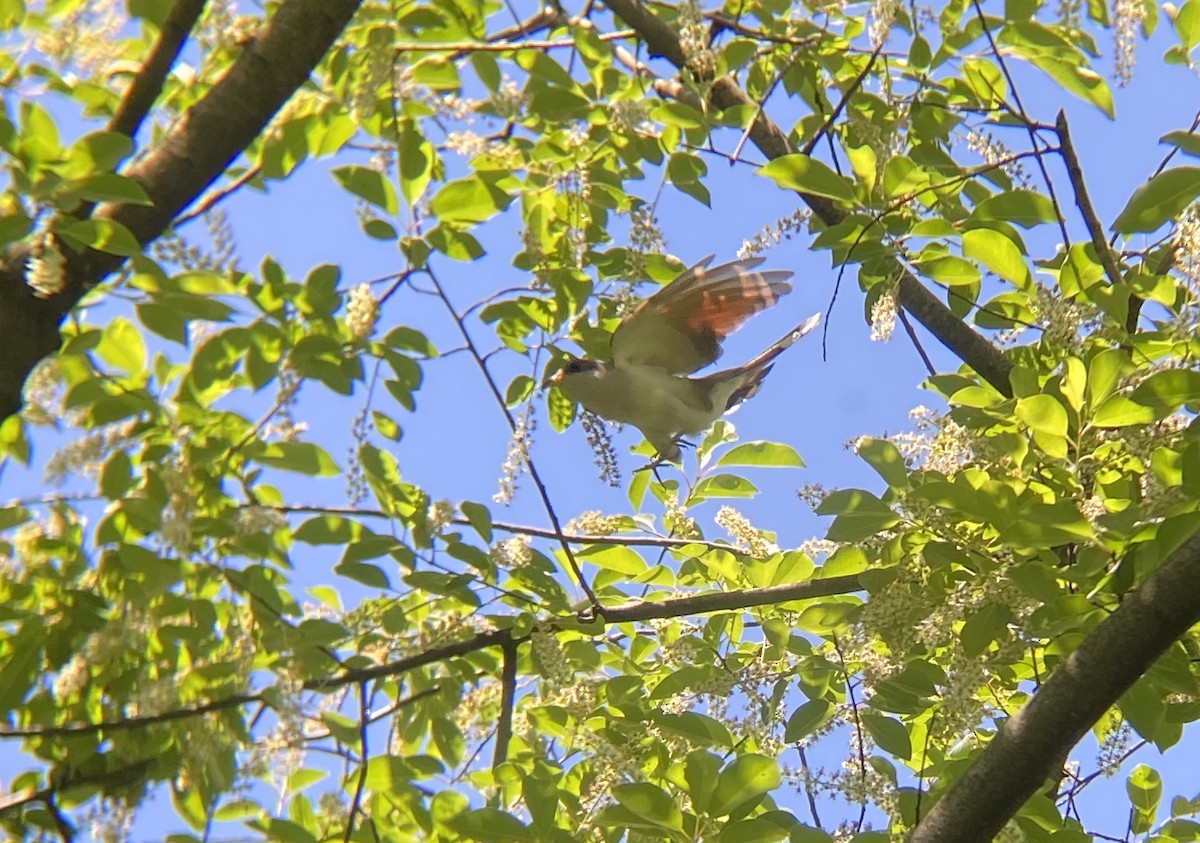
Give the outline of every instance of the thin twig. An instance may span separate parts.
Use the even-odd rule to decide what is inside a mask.
[[[838,656],[846,684],[850,707],[854,723],[859,767],[862,784],[865,790],[867,777],[867,766],[865,744],[863,733],[863,726],[860,719],[857,700],[855,696],[853,683],[847,669],[845,658],[838,641],[835,636],[832,641],[833,647]],[[865,820],[867,799],[864,794],[860,808],[860,813],[856,826],[856,832],[861,830]]]
[[[871,55],[866,65],[852,82],[848,89],[844,92],[837,105],[814,135],[805,145],[801,151],[806,155],[810,155],[821,138],[827,133],[847,105],[848,101],[859,89],[872,69],[877,58],[882,50],[882,42]]]
[[[1036,134],[1035,123],[1028,116],[1021,100],[1017,86],[998,47],[984,14],[979,0],[971,0],[984,33],[994,56],[1006,80],[1016,106],[1015,114],[1025,126],[1029,135],[1031,144],[1036,156],[1037,164],[1045,182],[1048,196],[1056,212],[1064,247],[1069,247],[1071,242],[1064,215],[1059,204],[1053,184],[1039,149],[1040,140]]]
[[[517,425],[498,386],[492,376],[465,324],[458,316],[457,312],[436,275],[427,265],[425,271],[435,288],[437,294],[446,308],[482,374],[489,389],[513,432],[517,431]],[[542,500],[543,506],[554,528],[555,533],[573,574],[594,610],[599,610],[599,603],[586,580],[568,542],[563,536],[561,524],[544,483],[532,459],[526,453],[525,458],[526,466]]]
[[[1074,192],[1076,204],[1079,209],[1090,236],[1093,246],[1111,284],[1115,286],[1122,284],[1122,274],[1112,250],[1106,241],[1103,228],[1090,199],[1080,162],[1071,139],[1065,110],[1060,109],[1056,117],[1055,130],[1059,139],[1060,153],[1065,164],[1069,180]]]
[[[359,698],[359,736],[361,748],[359,762],[359,774],[353,798],[347,815],[343,843],[350,843],[355,825],[355,815],[361,811],[362,797],[364,792],[368,766],[368,736],[370,720],[367,687],[368,683],[363,682],[358,684]],[[369,823],[370,819],[368,814],[364,813],[364,817]]]
[[[922,360],[930,376],[936,375],[937,371],[922,345],[907,317],[906,311],[902,308],[896,308],[897,315],[909,338]]]
[[[508,52],[528,49],[543,50],[578,47],[577,43],[572,39],[556,39],[550,40],[504,41],[408,42],[395,43],[392,50],[398,54],[420,52],[452,52],[458,55],[485,52]],[[634,37],[633,30],[618,30],[613,32],[598,34],[598,39],[602,41],[626,40]]]
[[[821,828],[822,824],[818,812],[815,796],[812,785],[812,779],[811,772],[803,745],[797,745],[798,752],[801,764],[801,768],[804,781],[805,792],[810,811],[815,827]]]
[[[176,217],[172,222],[172,226],[176,228],[201,216],[217,204],[258,176],[261,172],[261,165],[255,164],[249,168],[239,176],[223,186],[208,193],[191,206],[190,210]]]

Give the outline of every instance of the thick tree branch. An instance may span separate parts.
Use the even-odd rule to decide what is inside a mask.
[[[908,843],[988,843],[1048,778],[1057,778],[1060,762],[1089,729],[1152,664],[1200,618],[1200,533],[1193,534],[1138,590],[1126,595],[1120,606],[1095,628],[1038,689],[1029,703],[1006,722],[981,755],[947,791],[914,830]]]
[[[127,167],[123,174],[138,182],[153,201],[151,206],[108,204],[96,208],[95,217],[114,220],[129,229],[143,245],[159,237],[181,210],[196,199],[254,140],[280,108],[306,80],[354,14],[362,0],[284,0],[261,33],[201,100],[180,117],[157,145]],[[32,252],[27,244],[8,252],[0,265],[0,336],[5,340],[0,359],[0,421],[20,410],[22,384],[39,360],[55,351],[59,344],[58,324],[88,290],[123,263],[122,257],[94,251],[69,255],[64,292],[47,299],[37,298],[25,281],[26,264]]]
[[[163,24],[158,37],[138,72],[129,86],[108,125],[109,130],[135,138],[142,123],[161,93],[163,85],[189,34],[202,13],[207,0],[176,0]]]
[[[896,301],[944,345],[1005,396],[1013,394],[1008,377],[1013,365],[994,345],[967,325],[911,274],[901,269]],[[676,32],[638,0],[606,0],[606,5],[623,23],[636,31],[653,55],[662,56],[678,68],[684,68],[686,60]],[[750,140],[770,160],[798,151],[782,130],[763,113],[754,111],[756,115],[748,130]],[[710,81],[708,92],[710,103],[723,110],[735,106],[749,106],[752,111],[756,103],[728,76]],[[844,214],[829,198],[800,193],[802,199],[824,224],[833,225],[843,220]],[[667,96],[667,88],[656,83],[656,91]],[[671,91],[687,91],[682,85],[676,85]]]

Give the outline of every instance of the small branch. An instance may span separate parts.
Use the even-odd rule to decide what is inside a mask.
[[[918,337],[909,321],[905,312],[902,308],[897,308],[897,315],[909,338],[920,357],[931,377],[937,374],[936,368],[922,346]]]
[[[1015,115],[1025,126],[1030,138],[1031,146],[1036,155],[1038,166],[1046,186],[1048,194],[1057,216],[1064,247],[1070,246],[1070,237],[1066,226],[1065,217],[1059,204],[1053,184],[1039,149],[1039,140],[1036,133],[1036,123],[1029,118],[1021,100],[1016,82],[1011,74],[994,38],[983,11],[979,0],[971,0],[972,4],[993,54],[1007,82],[1016,106]]]
[[[100,731],[109,732],[125,731],[199,716],[210,712],[221,711],[252,702],[260,702],[263,698],[261,693],[231,695],[189,708],[177,708],[153,715],[126,718],[119,720],[56,726],[34,727],[0,727],[0,739],[38,737],[42,738],[65,737],[93,734]]]
[[[549,40],[500,41],[412,42],[399,42],[392,47],[395,53],[438,52],[452,52],[458,55],[483,52],[509,52],[530,49],[543,50],[578,47],[577,43],[572,39],[555,39]],[[635,36],[632,30],[620,30],[598,35],[598,40],[605,41],[627,40]]]
[[[512,735],[512,722],[515,703],[517,677],[518,645],[512,639],[502,644],[503,660],[501,678],[501,694],[499,718],[495,735],[495,747],[492,767],[494,771],[507,760],[509,746]]]
[[[752,608],[758,606],[853,593],[862,589],[858,576],[848,575],[777,586],[726,592],[708,592],[649,603],[634,601],[605,609],[601,626]],[[510,630],[489,630],[460,641],[432,648],[395,661],[366,668],[350,670],[305,680],[303,690],[318,691],[360,683],[387,676],[396,676],[429,664],[465,655],[494,646],[514,646],[528,639],[529,635],[513,636]],[[12,728],[0,727],[0,738],[48,738],[87,735],[99,732],[121,731],[189,718],[263,700],[263,693],[233,695],[189,708],[181,708],[150,716],[61,726]],[[578,616],[569,615],[549,619],[547,626],[552,629],[581,628]],[[410,696],[396,706],[411,704],[437,689]]]
[[[811,772],[803,745],[798,744],[796,748],[798,752],[801,764],[801,769],[804,780],[805,794],[815,828],[823,828],[818,812],[814,791],[812,785],[812,779]]]
[[[151,766],[152,760],[142,760],[124,767],[87,774],[72,774],[69,770],[50,786],[39,789],[28,787],[13,793],[0,795],[0,817],[11,812],[38,802],[49,805],[54,799],[56,793],[60,793],[74,787],[123,783],[137,780],[144,776]]]
[[[450,315],[482,374],[489,389],[514,433],[517,429],[516,423],[498,386],[492,376],[465,324],[458,314],[432,269],[426,266],[425,271],[435,288],[436,292]],[[563,536],[562,528],[546,487],[532,459],[526,453],[525,464],[541,498],[544,507],[573,574],[594,610],[599,608],[599,603],[586,580],[569,544]]]
[[[605,607],[602,615],[592,625],[605,626],[629,622],[667,619],[696,614],[744,609],[760,606],[852,593],[862,589],[858,576],[848,575],[777,586],[726,592],[709,592],[655,602],[633,601],[612,607]],[[495,646],[503,646],[506,640],[519,644],[528,639],[529,635],[513,635],[510,630],[489,630],[458,642],[431,649],[393,662],[308,680],[304,684],[305,690],[321,690],[388,676],[396,676],[425,665]],[[549,628],[580,628],[579,618],[573,614],[550,619]]]
[[[1060,109],[1057,115],[1055,129],[1059,139],[1060,152],[1065,164],[1069,180],[1074,191],[1076,204],[1082,215],[1090,236],[1092,244],[1111,284],[1115,286],[1122,283],[1123,277],[1115,257],[1104,236],[1104,231],[1089,197],[1081,166],[1071,139],[1065,111]]]
[[[359,760],[359,773],[353,798],[347,814],[343,843],[350,843],[355,825],[355,817],[361,810],[362,798],[365,788],[368,764],[368,736],[370,721],[370,714],[368,700],[367,683],[363,682],[358,685],[359,697],[359,736],[361,748]],[[370,822],[370,816],[364,813],[364,818]]]
[[[108,130],[135,138],[145,118],[162,92],[163,85],[187,38],[203,11],[207,0],[176,0],[160,30],[158,37],[126,91],[108,125]]]
[[[705,15],[714,23],[725,29],[761,42],[781,44],[797,47],[816,47],[824,36],[820,34],[800,37],[775,35],[743,24],[719,13]]]
[[[806,155],[811,155],[816,146],[834,124],[845,108],[849,100],[860,88],[872,69],[883,47],[882,41],[871,55],[866,65],[843,94],[838,103],[819,129],[801,150]]]
[[[855,696],[853,683],[846,664],[844,655],[836,638],[833,641],[834,649],[838,656],[845,681],[855,728],[858,761],[864,793],[860,807],[860,813],[856,826],[856,832],[861,830],[865,819],[867,800],[865,793],[867,772],[865,741],[863,735],[863,726],[860,719],[858,704]]]
[[[177,228],[205,214],[217,204],[257,177],[261,172],[261,165],[255,164],[248,169],[235,179],[215,190],[209,192],[198,201],[185,213],[175,218],[172,222],[172,227]]]

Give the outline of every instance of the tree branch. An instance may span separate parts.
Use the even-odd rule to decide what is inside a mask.
[[[727,592],[710,592],[653,602],[632,601],[613,607],[604,607],[599,614],[603,625],[671,618],[695,614],[742,609],[771,604],[851,593],[862,589],[858,576],[849,575],[770,587]],[[494,646],[505,646],[505,642],[520,643],[528,639],[529,635],[515,635],[507,629],[482,632],[462,641],[436,648],[385,664],[343,672],[305,682],[306,690],[320,690],[383,677],[399,675],[422,666]],[[574,616],[554,619],[555,628],[578,627],[580,622]]]
[[[1138,590],[1127,594],[1117,609],[1100,623],[1043,683],[1026,706],[1008,719],[977,760],[957,779],[912,832],[908,843],[988,843],[1048,778],[1057,777],[1059,763],[1090,728],[1151,665],[1200,618],[1200,603],[1195,597],[1200,591],[1200,533],[1193,533]]]
[[[306,80],[354,14],[362,0],[284,0],[262,32],[205,95],[173,124],[162,140],[122,172],[140,184],[153,202],[149,206],[109,204],[98,206],[94,216],[115,221],[130,230],[143,246],[160,235],[182,209],[197,198],[254,140],[280,108]],[[59,347],[58,324],[88,290],[121,265],[125,258],[96,251],[68,255],[64,292],[44,300],[36,297],[25,281],[26,264],[32,253],[28,243],[9,250],[0,264],[0,332],[5,341],[0,360],[0,421],[20,410],[23,382],[36,364]]]
[[[493,760],[493,771],[507,760],[512,734],[512,723],[515,704],[517,679],[518,645],[515,641],[509,640],[502,645],[501,699],[499,705],[499,715],[495,737],[495,748]]]
[[[633,601],[603,609],[601,626],[751,608],[764,605],[847,594],[863,590],[857,575],[845,575],[790,584],[726,592],[708,592],[654,602]],[[494,646],[513,647],[527,640],[529,635],[515,635],[507,628],[479,633],[461,641],[435,647],[396,661],[305,680],[302,687],[309,691],[326,690],[402,674],[429,664],[465,655]],[[0,727],[0,738],[63,737],[133,729],[155,724],[184,719],[249,703],[264,701],[263,692],[232,695],[189,708],[180,708],[154,715],[112,721],[41,727]],[[548,619],[551,629],[579,628],[580,622],[576,615]],[[406,703],[422,698],[424,693],[406,699]]]
[[[135,138],[145,118],[162,92],[163,85],[187,38],[203,11],[207,0],[176,0],[162,26],[159,35],[138,72],[127,89],[108,125],[108,130]]]
[[[1008,378],[1013,364],[989,341],[965,323],[904,268],[897,267],[901,275],[896,300],[944,345],[1005,396],[1011,396],[1012,388]],[[722,110],[737,106],[748,106],[747,111],[756,114],[748,130],[750,141],[771,160],[797,152],[785,133],[763,113],[755,111],[754,102],[731,77],[723,76],[711,81],[708,88],[708,101]],[[623,23],[636,31],[654,55],[662,56],[678,68],[684,68],[686,61],[677,34],[644,5],[633,0],[606,0],[606,5]],[[827,226],[843,221],[845,214],[828,198],[800,192],[800,197]],[[686,102],[688,90],[682,85],[657,79],[653,87],[662,96],[676,96]]]
[[[1069,128],[1064,109],[1060,109],[1057,115],[1055,127],[1060,143],[1060,151],[1066,167],[1069,180],[1074,192],[1076,204],[1081,213],[1090,236],[1092,244],[1111,284],[1118,285],[1122,284],[1123,277],[1114,255],[1105,238],[1104,231],[1088,194],[1081,166],[1070,137]]]

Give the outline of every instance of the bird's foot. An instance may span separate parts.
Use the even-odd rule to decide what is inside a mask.
[[[664,464],[674,464],[681,461],[681,448],[696,448],[695,444],[684,439],[680,436],[672,440],[673,447],[669,451],[656,453],[649,463],[636,469],[634,473],[650,470],[655,472],[657,478],[657,468]]]

